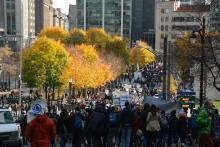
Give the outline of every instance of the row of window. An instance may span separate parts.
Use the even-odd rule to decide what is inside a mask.
[[[167,13],[168,13],[172,12],[172,10],[167,8],[162,8],[161,11],[162,14]]]
[[[170,28],[174,31],[185,31],[198,30],[199,28],[199,26],[197,25],[192,25],[188,26],[182,25],[174,25]],[[161,27],[161,31],[168,31],[169,30],[169,26],[167,25],[163,26],[165,25],[161,25],[160,29]]]
[[[172,22],[199,22],[199,17],[172,17]]]
[[[172,17],[172,22],[199,22],[199,17]],[[162,16],[161,18],[161,22],[168,22],[169,21],[169,17],[166,17]]]

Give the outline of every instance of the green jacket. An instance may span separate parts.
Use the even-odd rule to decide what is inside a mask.
[[[204,106],[200,108],[199,113],[197,117],[196,122],[197,122],[199,126],[199,130],[200,134],[210,134],[211,132],[211,117],[209,116],[207,108],[205,108]]]

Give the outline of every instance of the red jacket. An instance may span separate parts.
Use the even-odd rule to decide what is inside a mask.
[[[45,115],[39,115],[33,120],[29,123],[25,131],[25,134],[28,140],[31,144],[31,147],[50,147],[50,143],[55,139],[56,133],[56,128],[52,120],[50,119]]]

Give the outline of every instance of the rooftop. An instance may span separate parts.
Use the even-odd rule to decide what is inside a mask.
[[[210,11],[210,5],[184,5],[179,7],[178,7],[176,11],[174,12],[206,12]]]

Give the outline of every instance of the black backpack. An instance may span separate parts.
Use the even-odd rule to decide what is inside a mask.
[[[82,116],[78,114],[74,117],[74,119],[73,124],[74,128],[78,129],[83,128],[83,123]]]
[[[110,112],[108,118],[109,123],[112,125],[114,125],[118,123],[118,117],[117,113],[113,112]]]

